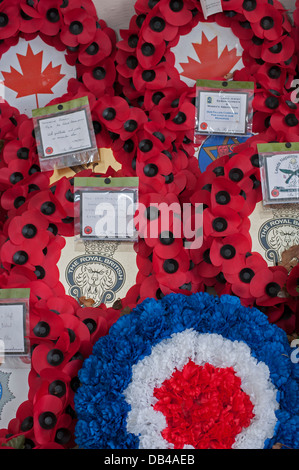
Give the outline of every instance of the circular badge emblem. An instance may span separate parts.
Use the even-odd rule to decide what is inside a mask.
[[[202,122],[200,125],[200,127],[202,130],[206,130],[208,126],[206,122]]]
[[[92,233],[92,228],[90,226],[86,226],[84,229],[84,233],[88,235]]]
[[[274,189],[271,191],[271,195],[274,197],[278,197],[280,193],[278,189]]]
[[[47,147],[45,152],[46,152],[47,155],[51,155],[53,152],[53,148],[51,147]]]

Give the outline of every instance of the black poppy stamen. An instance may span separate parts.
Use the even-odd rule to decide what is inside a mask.
[[[218,217],[213,220],[212,225],[213,229],[217,232],[222,232],[226,230],[228,225],[227,221],[223,218],[222,217]]]
[[[179,266],[177,260],[173,259],[166,259],[163,264],[163,268],[165,272],[169,274],[173,274],[178,270]]]
[[[44,321],[41,321],[37,323],[33,329],[33,334],[34,332],[35,336],[43,338],[48,336],[50,332],[50,327],[48,323]]]
[[[245,268],[240,271],[239,276],[240,280],[244,283],[250,283],[255,274],[253,270],[249,268]]]
[[[40,209],[43,214],[48,216],[53,214],[55,212],[56,208],[55,204],[53,202],[49,201],[43,203]]]
[[[27,253],[25,251],[19,250],[21,251],[17,251],[13,256],[13,263],[19,265],[25,265],[29,258]]]
[[[281,289],[281,288],[278,283],[272,282],[271,282],[266,285],[265,290],[268,296],[271,297],[276,297],[280,291]]]
[[[265,16],[267,17],[263,17],[260,21],[260,25],[262,29],[267,30],[272,29],[274,25],[274,21],[272,17],[270,16]]]
[[[46,430],[49,430],[54,428],[56,424],[57,420],[57,418],[55,414],[51,412],[47,411],[40,414],[38,420],[41,427]]]
[[[157,175],[158,171],[158,169],[157,165],[151,163],[146,165],[145,165],[143,170],[145,175],[145,176],[149,177],[153,177]]]
[[[8,24],[9,20],[8,16],[4,13],[2,13],[4,12],[0,13],[0,28],[3,27],[4,27]]]
[[[164,19],[159,17],[155,16],[150,21],[149,25],[153,32],[162,32],[165,28],[166,24]]]
[[[159,234],[159,239],[162,244],[167,246],[171,245],[174,241],[174,236],[172,232],[168,231],[164,231]]]
[[[229,260],[233,258],[236,254],[236,249],[231,245],[227,244],[222,247],[220,251],[220,254],[224,259]]]
[[[66,386],[64,382],[60,380],[56,380],[52,382],[51,382],[48,388],[49,393],[58,397],[59,398],[63,397],[65,395],[66,391]]]
[[[151,140],[147,139],[144,139],[139,142],[139,148],[142,152],[146,153],[152,150],[153,146],[153,144]]]
[[[55,349],[50,350],[47,355],[47,361],[50,365],[54,366],[58,366],[59,365],[63,362],[64,358],[64,356],[61,350],[57,349],[53,348]]]
[[[238,168],[232,168],[229,173],[229,177],[232,181],[236,182],[240,182],[244,176],[244,174],[242,170]]]
[[[46,16],[47,20],[52,23],[55,23],[59,21],[60,17],[58,10],[55,8],[51,8],[47,11]]]
[[[226,191],[219,191],[215,196],[215,198],[216,202],[220,205],[225,205],[229,203],[231,199],[230,194]]]
[[[116,112],[114,108],[110,107],[107,108],[103,110],[105,111],[102,112],[102,116],[104,119],[108,121],[112,121],[116,116]]]
[[[70,23],[69,29],[70,33],[74,35],[78,35],[82,33],[83,29],[83,26],[81,22],[78,21],[74,21]]]
[[[32,224],[26,224],[22,229],[22,234],[24,237],[25,238],[29,239],[34,238],[37,233],[37,228]]]

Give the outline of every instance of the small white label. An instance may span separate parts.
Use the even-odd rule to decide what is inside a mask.
[[[235,134],[246,134],[247,102],[247,93],[231,93],[216,91],[199,91],[198,127],[198,132],[204,134]]]
[[[81,192],[81,238],[90,239],[104,238],[121,239],[131,238],[135,236],[135,231],[133,217],[135,212],[134,191],[87,191]]]
[[[73,112],[67,113],[47,118],[39,119],[40,132],[41,136],[41,141],[43,152],[43,156],[47,158],[57,156],[88,149],[92,147],[91,139],[85,109]]]
[[[293,200],[298,200],[299,196],[299,154],[276,154],[265,158],[265,183],[268,188],[269,198],[272,202],[283,199]]]
[[[25,306],[23,303],[17,303],[13,304],[0,304],[0,346],[2,350],[0,348],[0,356],[4,350],[5,355],[25,353]]]
[[[223,11],[222,7],[221,0],[200,0],[201,5],[205,20],[209,16]]]

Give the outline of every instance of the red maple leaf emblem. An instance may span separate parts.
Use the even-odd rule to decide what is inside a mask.
[[[53,94],[52,87],[62,79],[65,75],[60,73],[61,65],[53,67],[51,61],[43,71],[42,70],[43,51],[34,54],[31,48],[30,44],[28,44],[26,55],[16,54],[22,71],[22,73],[19,72],[11,66],[10,68],[10,72],[2,72],[4,79],[4,85],[17,93],[17,98],[19,98],[35,94],[36,98],[37,107],[39,107],[38,102],[38,94]]]
[[[199,59],[199,62],[189,57],[187,63],[179,63],[183,69],[181,75],[194,80],[201,78],[206,79],[211,79],[216,77],[220,77],[224,78],[232,69],[240,59],[242,57],[237,55],[236,47],[229,51],[226,45],[220,56],[218,56],[218,48],[217,37],[214,37],[210,42],[202,31],[202,40],[201,44],[197,43],[191,43]]]

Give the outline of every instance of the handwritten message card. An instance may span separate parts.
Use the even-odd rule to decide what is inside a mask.
[[[92,148],[92,144],[85,109],[77,111],[42,119],[39,120],[41,143],[44,157],[56,156],[88,149]]]
[[[247,103],[247,93],[223,93],[207,91],[199,91],[198,133],[209,134],[231,134],[238,135],[246,133]]]
[[[21,354],[26,352],[25,337],[25,315],[26,311],[24,303],[13,303],[11,304],[0,304],[0,347],[5,349],[0,352],[0,353],[4,353],[7,355]]]
[[[91,191],[81,192],[81,206],[80,210],[81,222],[81,238],[90,239],[101,239],[105,238],[114,239],[129,239],[135,236],[135,228],[133,218],[135,211],[134,191],[127,190],[125,191]]]

